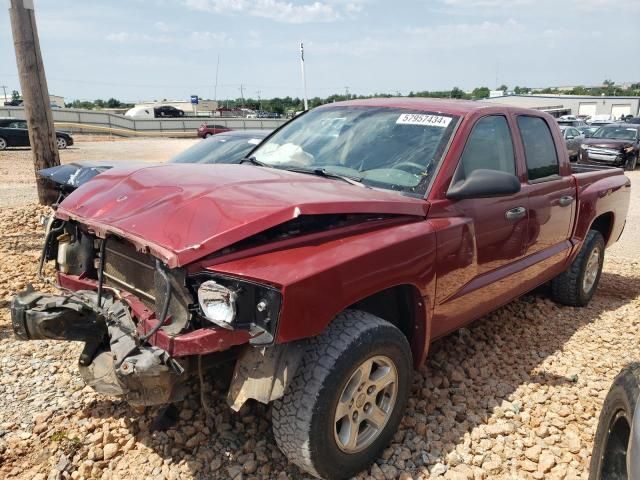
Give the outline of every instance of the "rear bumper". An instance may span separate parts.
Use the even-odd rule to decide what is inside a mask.
[[[178,400],[182,395],[179,386],[186,377],[184,367],[169,355],[167,351],[140,341],[129,306],[124,302],[105,295],[100,309],[97,305],[97,293],[85,290],[66,295],[55,295],[40,293],[29,289],[15,296],[11,304],[12,327],[17,338],[24,340],[61,340],[86,342],[79,360],[79,370],[86,383],[100,393],[124,396],[128,402],[134,405],[159,405]]]

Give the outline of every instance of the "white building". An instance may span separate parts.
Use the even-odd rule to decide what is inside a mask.
[[[531,95],[512,95],[489,98],[483,101],[545,111],[557,117],[564,115],[585,115],[591,117],[595,115],[610,115],[617,119],[627,115],[640,116],[640,97],[634,96],[585,96],[554,94],[543,95],[533,94]]]

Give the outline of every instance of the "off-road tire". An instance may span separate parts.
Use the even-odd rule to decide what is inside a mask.
[[[590,467],[589,480],[627,479],[632,480],[628,475],[626,462],[630,430],[636,405],[640,396],[640,362],[625,367],[615,379],[607,395],[600,415],[595,437]]]
[[[273,431],[278,446],[291,462],[312,475],[330,480],[349,478],[368,467],[388,444],[395,433],[403,415],[410,390],[412,370],[412,356],[407,340],[400,330],[391,324],[369,313],[353,310],[347,310],[338,315],[323,334],[309,340],[303,360],[284,397],[274,402],[272,408]],[[337,401],[351,375],[362,362],[377,355],[383,355],[392,360],[396,367],[398,388],[396,402],[383,429],[373,443],[363,450],[349,455],[338,448],[334,435],[334,420]]]
[[[597,289],[601,274],[604,257],[605,242],[601,233],[595,230],[589,230],[579,253],[566,271],[559,275],[551,281],[551,295],[553,300],[561,304],[569,306],[582,307],[588,304]],[[600,253],[599,266],[595,282],[589,291],[585,291],[583,287],[583,281],[588,261],[594,248],[600,248]]]

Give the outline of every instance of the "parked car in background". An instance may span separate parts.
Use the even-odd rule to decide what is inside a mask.
[[[134,107],[127,111],[124,115],[131,118],[136,119],[151,119],[155,118],[154,107]]]
[[[577,161],[580,149],[580,146],[585,137],[577,128],[570,126],[566,126],[560,125],[560,129],[563,135],[569,156],[570,161]]]
[[[634,170],[637,164],[640,148],[640,124],[632,124],[625,123],[621,124],[613,124],[602,126],[588,138],[584,139],[580,148],[579,163],[584,164],[596,164],[622,167],[626,170]]]
[[[197,130],[197,136],[201,138],[207,138],[213,135],[215,135],[220,133],[229,132],[233,130],[225,125],[213,124],[209,124],[203,123]]]
[[[623,369],[614,381],[606,397],[601,411],[595,436],[590,466],[589,480],[640,480],[640,363],[632,363]]]
[[[600,126],[609,124],[617,122],[616,121],[616,119],[610,114],[599,114],[591,117],[590,121],[587,123],[590,125],[596,126]]]
[[[0,119],[0,151],[10,147],[25,147],[30,146],[29,134],[26,120],[19,120],[12,118],[10,119]],[[56,141],[58,149],[64,149],[74,144],[72,135],[66,132],[56,131]]]
[[[154,107],[154,116],[157,118],[167,117],[172,118],[176,118],[183,117],[186,113],[182,110],[170,105],[164,105],[162,106]]]
[[[626,123],[635,124],[640,124],[640,117],[633,117],[631,118],[626,120]]]
[[[41,263],[54,263],[60,291],[53,294],[28,289],[16,295],[10,304],[14,335],[25,340],[51,339],[86,342],[77,366],[86,383],[99,392],[121,396],[133,405],[164,405],[185,397],[185,383],[206,368],[229,362],[235,369],[224,389],[231,408],[238,412],[249,398],[272,406],[273,437],[286,457],[310,475],[332,480],[353,477],[375,461],[396,435],[412,390],[412,370],[425,364],[430,343],[549,281],[551,297],[561,305],[587,306],[598,287],[606,249],[617,241],[625,224],[631,184],[620,169],[572,166],[555,120],[544,112],[478,102],[409,98],[373,99],[327,104],[290,121],[249,153],[240,165],[140,165],[109,170],[81,186],[64,200],[48,223]],[[330,136],[322,127],[332,123]]]
[[[592,137],[591,136],[600,128],[599,126],[585,125],[586,126],[576,127],[586,138]]]
[[[585,121],[580,119],[558,119],[557,121],[560,126],[567,126],[578,127],[587,125]]]
[[[271,130],[239,130],[223,133],[201,141],[171,158],[167,163],[193,163],[206,164],[239,163],[246,155],[252,149],[257,145],[269,134]],[[60,200],[80,186],[98,175],[112,168],[117,168],[120,164],[129,166],[133,164],[148,165],[148,163],[142,162],[102,161],[104,162],[76,162],[40,170],[36,173],[49,181],[49,187],[57,191]]]

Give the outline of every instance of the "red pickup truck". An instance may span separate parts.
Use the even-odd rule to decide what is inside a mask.
[[[11,306],[14,332],[21,339],[66,339],[86,342],[78,364],[86,382],[100,392],[120,395],[137,405],[164,404],[180,398],[187,375],[221,362],[235,362],[228,393],[229,404],[236,410],[249,398],[272,404],[273,430],[279,446],[292,462],[311,474],[326,478],[347,478],[366,467],[389,442],[400,421],[409,395],[412,368],[424,363],[431,342],[548,281],[552,297],[562,305],[585,306],[598,285],[605,248],[617,241],[624,228],[631,184],[619,168],[571,166],[555,119],[542,112],[473,102],[418,99],[375,99],[326,105],[296,117],[259,144],[240,165],[161,165],[111,169],[88,181],[64,200],[48,224],[42,263],[55,259],[59,295],[42,294],[29,289],[15,296]]]

